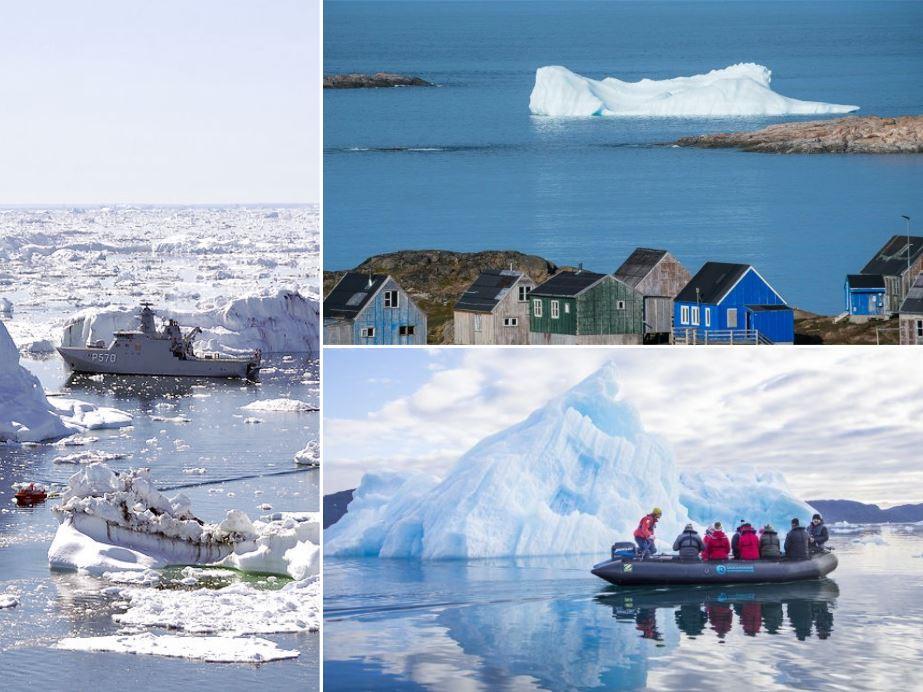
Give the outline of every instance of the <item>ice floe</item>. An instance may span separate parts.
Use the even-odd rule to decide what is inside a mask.
[[[274,412],[310,412],[318,410],[316,406],[304,401],[290,398],[278,398],[274,399],[257,400],[242,407],[242,410],[251,411]],[[244,422],[256,422],[249,420]]]
[[[843,113],[859,110],[857,106],[797,100],[780,95],[770,88],[771,72],[767,67],[752,63],[740,63],[703,74],[659,80],[645,79],[635,82],[622,81],[614,77],[595,80],[579,75],[562,66],[547,66],[538,68],[530,100],[530,110],[533,115],[556,116],[610,116],[689,117],[813,115]]]
[[[55,648],[74,651],[101,652],[110,652],[153,655],[221,663],[257,663],[294,658],[299,655],[299,651],[283,649],[268,639],[252,637],[188,636],[178,635],[157,635],[150,633],[136,634],[66,638],[56,643]]]
[[[320,462],[319,442],[315,441],[310,441],[305,447],[294,455],[294,462],[299,465],[310,466],[318,466]]]
[[[660,439],[645,432],[635,409],[620,397],[615,365],[608,364],[578,385],[531,414],[526,420],[482,441],[461,457],[443,481],[421,473],[368,472],[355,492],[345,517],[324,532],[326,555],[373,555],[385,557],[461,558],[592,553],[605,555],[614,540],[630,540],[639,519],[656,505],[664,512],[657,532],[663,549],[689,520],[701,525],[720,519],[729,525],[739,518],[781,526],[793,516],[809,517],[812,509],[789,492],[781,476],[737,469],[729,473],[712,470],[678,472],[671,450]]]
[[[16,595],[9,593],[2,593],[0,596],[0,609],[12,608],[19,605],[19,599]]]
[[[105,463],[111,461],[127,458],[125,453],[116,453],[99,450],[89,450],[55,457],[52,459],[53,463],[72,464],[88,464],[98,462]]]

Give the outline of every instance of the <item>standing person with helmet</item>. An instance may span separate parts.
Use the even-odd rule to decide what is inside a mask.
[[[655,551],[654,542],[654,533],[656,525],[662,514],[662,510],[658,507],[654,507],[652,511],[641,519],[638,526],[634,532],[634,537],[638,545],[640,558],[651,556]]]
[[[824,549],[825,545],[829,539],[829,534],[827,529],[820,514],[815,513],[810,524],[807,529],[811,542],[812,550],[821,551]]]

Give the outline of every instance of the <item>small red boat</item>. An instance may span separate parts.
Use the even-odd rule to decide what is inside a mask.
[[[47,491],[44,486],[34,483],[23,484],[18,487],[14,498],[17,504],[22,505],[33,505],[45,501],[48,496]]]

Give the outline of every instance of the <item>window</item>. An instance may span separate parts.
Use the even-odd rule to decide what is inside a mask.
[[[362,338],[374,338],[375,334],[375,327],[362,327],[360,334]]]
[[[916,323],[916,331],[917,337],[918,339],[923,338],[923,320],[917,320]]]
[[[560,305],[558,300],[551,300],[551,319],[558,319],[560,314]]]
[[[706,328],[711,326],[711,313],[710,308],[706,307],[704,310],[704,314],[705,324]]]
[[[403,325],[399,327],[399,336],[413,336],[415,333],[415,325]]]
[[[480,332],[481,330],[481,315],[479,314],[475,314],[474,317],[474,331],[476,332]]]
[[[518,288],[519,302],[526,302],[531,291],[531,286],[521,285]]]
[[[689,324],[689,306],[683,305],[681,308],[681,313],[680,322],[683,326]]]
[[[616,303],[616,309],[619,310],[624,310],[626,306],[626,302],[623,300],[618,300]]]
[[[736,329],[738,325],[737,310],[736,308],[728,308],[727,311],[727,328],[732,329]]]
[[[541,318],[543,315],[542,303],[541,299],[533,299],[533,315],[538,318]]]
[[[399,308],[399,292],[396,290],[389,290],[384,292],[384,308]]]
[[[503,323],[505,327],[514,327],[518,326],[518,317],[505,317]]]
[[[565,303],[564,306],[564,310],[565,314],[570,314],[570,303]]]
[[[700,322],[700,310],[699,306],[692,306],[691,309],[691,323],[697,326]]]

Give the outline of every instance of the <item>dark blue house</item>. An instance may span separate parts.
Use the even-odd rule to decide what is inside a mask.
[[[794,343],[794,312],[781,296],[751,265],[715,262],[707,262],[674,299],[674,338],[676,342],[695,343]]]
[[[869,275],[863,274],[847,275],[845,286],[845,308],[852,321],[861,321],[872,318],[886,318],[888,314],[886,307],[886,286],[884,277],[880,274]]]

